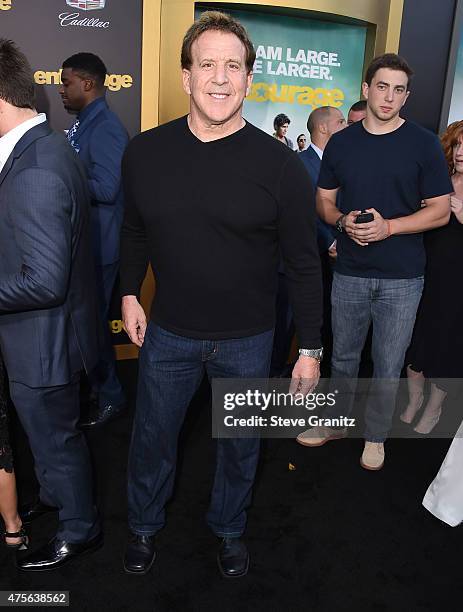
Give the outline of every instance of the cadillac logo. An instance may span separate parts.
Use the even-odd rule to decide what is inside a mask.
[[[66,0],[66,4],[73,8],[85,10],[85,11],[90,10],[102,9],[105,8],[106,0]]]

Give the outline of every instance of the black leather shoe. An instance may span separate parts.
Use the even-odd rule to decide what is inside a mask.
[[[102,407],[96,407],[90,411],[88,415],[80,420],[78,424],[78,428],[87,428],[100,427],[113,420],[125,412],[127,406],[125,402],[117,405],[108,404]]]
[[[124,569],[126,573],[144,575],[148,573],[154,562],[156,557],[155,547],[154,549],[155,536],[149,536],[134,534],[132,533],[129,537],[124,558]]]
[[[36,499],[35,501],[29,504],[20,507],[18,512],[21,518],[23,525],[28,525],[38,518],[48,513],[57,512],[58,508],[44,504],[40,499]]]
[[[103,544],[103,537],[101,533],[92,539],[83,543],[71,543],[54,538],[47,544],[33,553],[17,560],[17,566],[20,571],[48,571],[53,570],[85,554],[88,554],[100,548]]]
[[[237,577],[241,577],[247,574],[249,566],[249,554],[245,544],[240,538],[223,538],[222,542],[220,546],[217,558],[219,568],[222,575],[227,578]]]

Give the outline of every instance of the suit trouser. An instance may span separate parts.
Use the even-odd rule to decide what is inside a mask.
[[[81,542],[93,538],[100,530],[96,509],[93,502],[91,462],[85,438],[83,434],[76,426],[80,414],[79,395],[79,373],[72,378],[70,383],[62,386],[35,388],[16,382],[10,382],[10,394],[20,420],[28,437],[35,463],[35,469],[40,486],[40,498],[45,503],[59,508],[59,524],[57,537],[68,542]]]
[[[110,330],[109,332],[108,321],[112,295],[119,268],[119,261],[110,264],[96,267],[96,273],[97,295],[103,327],[103,342],[100,353],[100,365],[103,371],[100,382],[93,385],[94,390],[99,393],[99,406],[103,407],[108,404],[117,405],[121,404],[126,400],[116,372],[114,351]]]

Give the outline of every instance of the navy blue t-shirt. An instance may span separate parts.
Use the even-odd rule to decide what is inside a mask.
[[[439,141],[435,134],[407,120],[396,130],[387,134],[375,135],[368,132],[360,121],[332,136],[324,151],[318,186],[324,189],[341,188],[340,211],[346,214],[353,210],[363,210],[374,207],[386,220],[406,216],[419,210],[423,199],[432,198],[453,192],[446,161]],[[357,244],[344,232],[338,235],[336,271],[342,274],[359,277],[380,278],[414,278],[424,275],[425,257],[422,234],[411,234],[395,235],[364,247]]]

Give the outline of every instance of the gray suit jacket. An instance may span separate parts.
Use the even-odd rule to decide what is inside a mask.
[[[89,222],[89,202],[85,174],[76,155],[62,134],[53,133],[46,122],[29,130],[18,142],[0,174],[0,346],[10,380],[34,387],[46,387],[67,384],[74,373],[83,367],[90,372],[95,367],[98,354],[99,324],[94,285],[94,266],[91,248]]]

